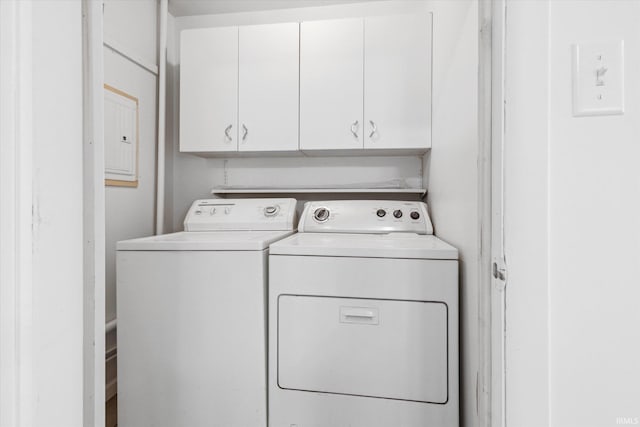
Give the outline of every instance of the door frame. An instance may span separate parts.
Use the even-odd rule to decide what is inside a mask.
[[[103,92],[104,78],[103,53],[103,1],[82,0],[83,94],[83,248],[84,307],[83,312],[83,426],[105,427],[105,396],[106,392],[105,367],[105,284],[106,254],[105,241],[106,235],[105,214],[104,139],[104,96]]]
[[[38,338],[33,331],[33,248],[36,241],[33,231],[33,146],[33,55],[32,50],[33,14],[31,1],[3,0],[0,4],[0,138],[0,281],[0,427],[31,427],[35,418],[37,392],[34,375],[34,339]],[[84,158],[83,175],[84,294],[83,369],[83,424],[87,426],[104,427],[104,421],[104,235],[104,203],[102,113],[102,2],[83,0],[83,100],[84,126],[83,151]]]
[[[494,427],[506,427],[506,297],[505,290],[507,279],[507,270],[504,240],[504,178],[505,106],[505,74],[506,14],[507,0],[492,0],[492,20],[491,43],[492,48],[491,59],[491,132],[490,157],[491,161],[490,200],[490,219],[491,235],[490,242],[491,250],[488,294],[489,298],[488,302],[490,331],[488,339],[490,350],[489,366],[491,398],[489,404],[489,426]]]
[[[30,2],[15,0],[0,1],[0,113],[0,207],[0,427],[28,426],[32,424],[34,409],[32,367],[32,346],[33,332],[31,324],[31,314],[33,310],[32,289],[32,249],[33,245],[32,222],[32,117],[31,80],[32,58],[31,41],[32,15]]]
[[[505,380],[506,376],[505,351],[505,298],[506,266],[504,252],[504,161],[503,157],[504,139],[504,89],[506,0],[479,0],[479,135],[480,139],[479,154],[479,211],[480,225],[479,302],[479,339],[480,359],[476,394],[477,402],[477,424],[483,427],[505,427]]]

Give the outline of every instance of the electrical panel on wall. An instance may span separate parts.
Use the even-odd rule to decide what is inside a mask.
[[[582,43],[573,46],[573,116],[610,115],[619,115],[624,113],[624,44],[622,40],[604,42]]]
[[[104,98],[104,123],[105,171],[106,185],[115,186],[137,187],[138,181],[137,176],[138,158],[138,99],[110,86],[105,85]]]

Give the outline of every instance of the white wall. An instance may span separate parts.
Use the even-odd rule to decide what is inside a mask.
[[[478,425],[476,395],[479,364],[479,323],[478,319],[479,253],[479,228],[478,185],[479,173],[478,169],[479,141],[478,115],[479,29],[478,2],[474,1],[433,2],[434,19],[433,106],[433,143],[428,166],[426,170],[429,190],[428,201],[436,235],[460,249],[460,323],[461,425],[467,427]]]
[[[121,48],[132,56],[141,60],[146,64],[157,65],[158,55],[156,30],[158,21],[157,6],[157,0],[137,0],[133,1],[123,0],[104,0],[104,39],[105,43]]]
[[[155,221],[157,107],[157,76],[109,47],[104,47],[104,82],[139,99],[139,171],[137,188],[117,187],[107,187],[105,193],[106,207],[106,321],[116,318],[115,246],[117,241],[153,234]],[[123,1],[116,0],[106,0],[104,11],[104,31],[106,44],[115,39],[115,45],[125,53],[146,63],[157,66],[157,2],[153,0]]]
[[[640,83],[640,32],[636,29],[640,18],[640,2],[599,0],[595,1],[530,2],[510,2],[512,21],[507,23],[508,62],[515,63],[507,73],[516,103],[507,94],[507,120],[516,120],[518,131],[507,135],[506,145],[512,144],[512,153],[507,159],[507,185],[512,184],[505,216],[512,224],[507,233],[507,260],[521,258],[519,263],[510,262],[507,289],[507,341],[516,341],[508,350],[507,373],[511,386],[507,388],[507,415],[511,414],[512,426],[547,425],[561,427],[618,425],[617,417],[628,417],[637,424],[640,420],[640,332],[639,288],[640,264],[640,183],[636,159],[640,157]],[[571,45],[578,41],[625,40],[626,112],[620,116],[574,118],[571,109]],[[522,237],[528,234],[534,238],[530,242]],[[531,231],[518,231],[516,224]],[[518,193],[532,195],[530,200]]]
[[[33,266],[32,313],[22,313],[30,317],[32,336],[32,360],[21,361],[32,366],[33,396],[22,396],[23,400],[32,399],[34,412],[31,425],[58,427],[81,427],[83,419],[83,234],[83,175],[82,24],[81,3],[76,1],[32,2],[33,19],[32,23],[33,61],[32,67],[33,129]]]
[[[550,289],[550,407],[552,424],[556,426],[599,426],[615,424],[616,417],[633,417],[640,421],[640,312],[640,196],[640,176],[637,169],[640,154],[640,1],[602,1],[550,2],[550,138],[549,161]],[[626,112],[624,116],[577,118],[571,117],[571,44],[577,41],[625,40]]]
[[[504,160],[505,250],[508,275],[505,295],[507,339],[505,343],[507,373],[506,378],[506,421],[508,426],[536,427],[549,425],[548,378],[548,261],[547,257],[548,235],[548,116],[549,92],[546,83],[549,66],[548,53],[548,4],[534,0],[509,3],[507,9],[507,24],[505,84],[506,107]]]

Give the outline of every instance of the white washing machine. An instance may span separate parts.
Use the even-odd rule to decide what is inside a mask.
[[[295,199],[195,200],[186,217],[183,232],[119,242],[117,248],[118,384],[118,425],[122,427],[258,427],[267,425],[267,330],[266,321],[268,250],[270,244],[294,233],[296,203]]]
[[[458,319],[458,254],[455,248],[432,235],[432,227],[425,203],[389,201],[332,201],[307,203],[298,226],[298,233],[274,244],[270,247],[269,321],[269,427],[455,427],[459,426]]]

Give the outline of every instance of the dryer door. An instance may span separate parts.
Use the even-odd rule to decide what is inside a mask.
[[[322,392],[432,403],[446,403],[448,399],[447,367],[447,304],[438,302],[285,295],[280,295],[278,301],[278,384],[281,388],[315,392]]]

